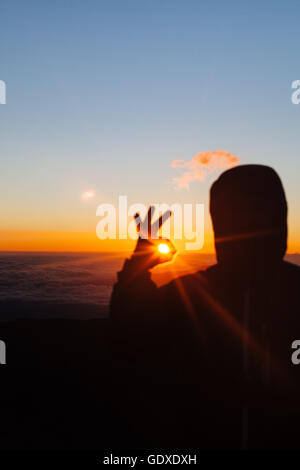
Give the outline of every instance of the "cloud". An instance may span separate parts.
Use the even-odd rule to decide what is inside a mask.
[[[184,160],[176,159],[171,163],[171,167],[176,168],[181,168],[185,170],[179,177],[173,178],[173,181],[178,188],[184,188],[189,189],[189,184],[197,180],[204,181],[207,175],[220,169],[225,169],[233,167],[240,162],[240,159],[236,156],[224,150],[217,150],[215,151],[198,152],[191,160]]]

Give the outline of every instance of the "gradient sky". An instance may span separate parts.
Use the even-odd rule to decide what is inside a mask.
[[[300,190],[299,186],[300,106],[291,103],[291,82],[300,78],[298,54],[300,1],[279,1],[109,0],[47,0],[31,1],[0,0],[0,78],[7,84],[7,105],[0,105],[0,147],[1,169],[0,202],[2,241],[2,249],[7,249],[7,238],[23,240],[24,232],[89,232],[94,234],[98,220],[95,215],[97,205],[103,202],[117,203],[119,194],[128,195],[129,203],[172,202],[204,202],[207,210],[209,186],[219,173],[202,182],[191,183],[190,190],[175,190],[171,182],[178,173],[169,166],[174,158],[190,159],[199,151],[225,149],[239,156],[242,163],[261,163],[273,166],[282,177],[289,203],[290,251],[300,251]],[[88,203],[81,202],[80,193],[88,189],[96,190],[96,198]],[[210,228],[207,217],[206,232]]]

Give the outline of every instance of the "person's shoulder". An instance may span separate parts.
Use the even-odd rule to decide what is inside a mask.
[[[293,263],[287,261],[283,261],[282,264],[282,270],[285,275],[293,276],[298,277],[300,276],[300,266]]]
[[[209,281],[212,272],[214,272],[214,266],[201,270],[177,277],[160,288],[169,292],[174,291],[178,291],[182,287],[190,289],[194,286],[196,287],[200,284],[206,285]]]

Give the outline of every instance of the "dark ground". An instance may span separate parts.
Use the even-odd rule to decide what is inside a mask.
[[[5,341],[7,349],[7,365],[0,365],[1,394],[0,409],[1,420],[0,449],[24,449],[28,450],[51,449],[97,449],[101,450],[122,449],[154,449],[197,448],[202,449],[241,448],[240,402],[241,390],[227,387],[232,395],[229,400],[224,391],[226,387],[214,389],[217,407],[207,407],[208,400],[215,400],[206,392],[202,374],[198,371],[197,359],[182,355],[181,345],[173,345],[157,332],[139,342],[139,331],[113,330],[110,320],[20,320],[10,322],[1,322],[0,327],[0,339]],[[267,410],[264,403],[256,405],[256,416],[249,431],[255,448],[281,448],[298,446],[298,422],[295,413],[287,413],[285,408]],[[280,422],[281,435],[268,437],[269,430],[275,422]]]

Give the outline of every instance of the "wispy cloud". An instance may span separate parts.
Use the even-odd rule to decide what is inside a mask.
[[[189,189],[189,184],[194,181],[199,180],[203,181],[206,177],[209,174],[220,169],[230,168],[238,164],[241,161],[238,157],[225,150],[217,150],[215,151],[198,152],[191,160],[186,160],[176,159],[171,163],[171,167],[184,169],[183,173],[178,177],[173,178],[173,181],[178,188],[184,188]]]

